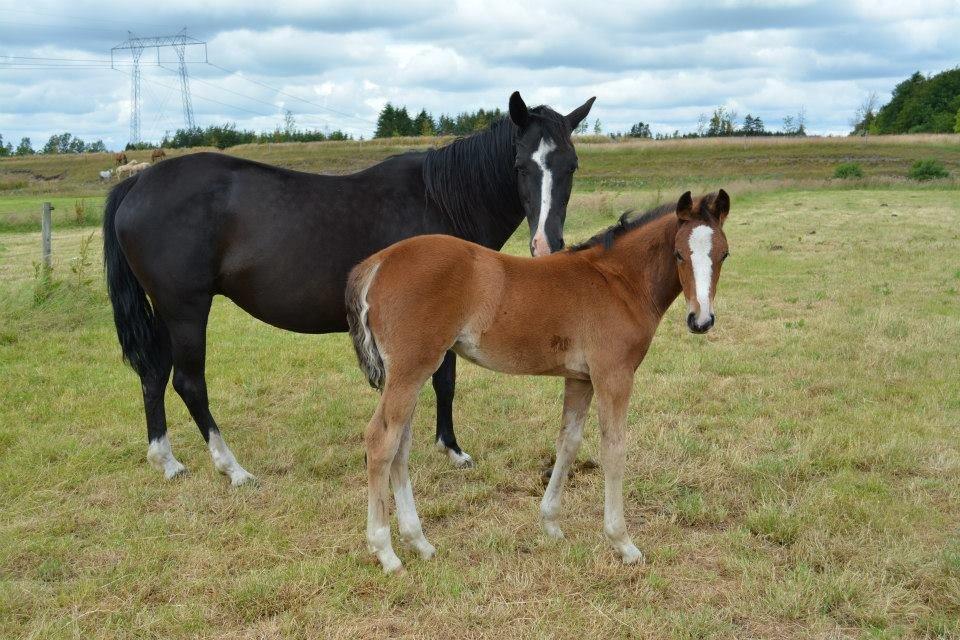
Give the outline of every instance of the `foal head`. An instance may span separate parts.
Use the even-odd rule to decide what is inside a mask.
[[[676,211],[679,223],[675,243],[674,256],[688,309],[687,324],[690,331],[696,333],[706,333],[714,324],[713,302],[722,264],[729,254],[727,241],[722,227],[729,213],[730,203],[728,194],[722,188],[718,193],[705,196],[694,202],[688,190],[679,200]]]
[[[509,106],[510,119],[517,126],[515,167],[517,174],[519,191],[530,229],[530,251],[533,256],[545,255],[564,248],[563,231],[567,205],[571,191],[573,175],[578,165],[577,156],[571,140],[571,133],[587,116],[595,98],[590,99],[565,117],[545,106],[528,109],[518,91],[511,95]]]

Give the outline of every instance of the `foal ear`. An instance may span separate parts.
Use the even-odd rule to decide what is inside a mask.
[[[585,103],[568,114],[565,118],[571,131],[574,131],[587,116],[596,98],[597,97],[590,97]]]
[[[691,192],[687,190],[680,198],[677,204],[676,213],[679,220],[683,221],[687,221],[691,220],[693,216],[692,207],[693,203],[692,199]]]
[[[723,225],[729,213],[730,207],[730,201],[729,196],[725,190],[720,189],[715,198],[713,204],[713,213],[717,218],[721,226]]]
[[[509,101],[509,113],[511,121],[518,127],[523,128],[529,123],[530,118],[528,109],[519,92],[520,91],[516,91],[511,94]]]

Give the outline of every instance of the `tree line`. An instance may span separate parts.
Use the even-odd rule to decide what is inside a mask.
[[[339,130],[329,132],[313,129],[300,130],[297,126],[292,112],[286,110],[283,123],[272,131],[262,132],[240,129],[233,123],[210,125],[205,128],[198,127],[178,129],[172,134],[166,132],[158,146],[165,148],[185,148],[206,146],[221,149],[242,144],[256,144],[290,142],[310,142],[332,140],[348,140],[352,137]],[[143,148],[153,148],[155,145],[128,145],[126,149]]]
[[[505,115],[499,108],[490,110],[480,109],[474,112],[463,112],[453,116],[443,114],[436,118],[424,109],[412,117],[406,106],[397,107],[388,102],[378,116],[374,138],[406,136],[467,135],[485,128]],[[795,116],[788,116],[783,119],[783,126],[779,131],[768,130],[760,117],[747,114],[741,124],[736,113],[721,106],[715,109],[711,117],[701,115],[696,131],[681,134],[678,130],[672,134],[652,133],[650,124],[642,122],[634,123],[628,131],[607,134],[613,139],[626,138],[688,138],[738,136],[806,136],[804,110]],[[592,129],[593,135],[603,135],[602,123],[597,118],[591,126],[585,119],[573,133],[586,134]]]
[[[503,117],[504,113],[498,108],[487,110],[481,108],[474,112],[464,112],[451,116],[442,113],[437,119],[423,108],[417,115],[412,117],[405,106],[397,107],[388,102],[379,113],[374,134],[375,138],[411,136],[464,135],[485,129],[491,124]]]
[[[51,135],[46,144],[39,150],[34,150],[30,137],[23,137],[16,147],[9,141],[4,143],[2,134],[0,134],[0,157],[9,156],[28,156],[36,153],[47,154],[65,154],[98,153],[107,152],[106,145],[99,139],[91,143],[86,142],[78,137],[74,137],[69,131],[64,133]]]
[[[851,135],[919,133],[960,133],[960,66],[928,77],[916,72],[895,87],[889,102],[881,107],[877,108],[878,99],[875,93],[870,94],[858,109],[852,122],[853,128]]]

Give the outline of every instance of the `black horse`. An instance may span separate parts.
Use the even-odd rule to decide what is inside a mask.
[[[104,219],[104,257],[107,282],[122,353],[141,378],[148,434],[148,461],[171,479],[186,469],[173,455],[167,435],[164,396],[172,368],[174,386],[208,444],[215,467],[237,485],[253,479],[235,460],[210,413],[205,378],[205,332],[213,295],[225,295],[255,317],[274,326],[307,334],[347,331],[344,292],[347,275],[354,265],[384,247],[414,235],[438,233],[457,236],[499,250],[526,216],[531,229],[530,252],[538,255],[562,249],[565,214],[577,161],[570,134],[589,113],[594,97],[564,117],[546,106],[529,109],[516,91],[510,98],[509,115],[486,130],[437,149],[400,154],[353,175],[329,176],[296,172],[224,155],[203,152],[162,162],[117,185],[108,196]],[[455,355],[450,352],[432,379],[437,398],[437,443],[458,466],[471,466],[473,460],[457,444],[452,425],[452,404],[455,386]]]

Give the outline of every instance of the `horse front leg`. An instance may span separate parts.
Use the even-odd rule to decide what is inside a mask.
[[[438,450],[446,454],[453,465],[462,469],[475,467],[474,459],[461,449],[457,442],[453,427],[453,401],[455,393],[456,379],[456,354],[452,351],[447,351],[441,365],[432,376],[432,382],[437,401],[436,444]]]
[[[605,501],[604,512],[604,530],[608,539],[626,565],[644,561],[643,555],[633,542],[627,530],[623,510],[623,482],[626,448],[626,421],[633,376],[630,372],[619,372],[601,378],[593,377],[598,400],[598,408],[601,437],[601,460],[605,477],[604,484]]]

